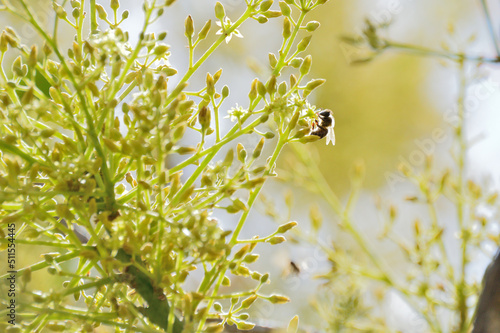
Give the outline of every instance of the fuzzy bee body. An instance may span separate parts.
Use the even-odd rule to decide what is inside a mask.
[[[326,137],[326,144],[331,143],[335,146],[335,140],[334,127],[335,123],[334,119],[330,110],[324,110],[316,113],[318,119],[314,120],[312,124],[310,135],[315,135],[321,138]]]

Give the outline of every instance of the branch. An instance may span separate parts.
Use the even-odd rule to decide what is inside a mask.
[[[482,292],[476,309],[474,325],[472,333],[485,333],[500,332],[500,252],[499,252],[493,262],[487,268],[483,278],[483,283],[484,287]]]

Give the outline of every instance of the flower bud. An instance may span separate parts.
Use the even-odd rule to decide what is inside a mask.
[[[291,12],[291,10],[287,3],[280,1],[279,4],[279,6],[281,10],[282,15],[286,17],[290,16]]]
[[[262,14],[268,18],[273,18],[281,16],[281,11],[272,11],[270,10],[265,12]]]
[[[306,86],[306,89],[311,91],[318,87],[327,81],[323,79],[315,79],[310,81],[309,81]]]
[[[222,164],[223,166],[227,166],[227,167],[231,166],[234,158],[234,153],[232,149],[230,149],[227,153]]]
[[[300,112],[298,111],[296,111],[293,115],[290,121],[288,126],[289,130],[291,130],[295,128],[297,124],[298,120],[300,116]]]
[[[217,83],[221,76],[222,72],[222,68],[221,68],[214,74],[213,79],[214,77],[214,83]]]
[[[206,80],[207,89],[207,93],[209,96],[213,96],[215,93],[215,85],[214,78],[209,74],[211,73],[207,73]]]
[[[265,139],[263,138],[261,138],[261,139],[255,148],[252,154],[252,157],[255,159],[259,157],[261,155],[264,144]]]
[[[297,50],[300,52],[304,51],[307,47],[309,44],[312,37],[313,36],[306,36],[301,40],[297,46]]]
[[[321,24],[317,21],[311,21],[307,23],[306,28],[306,29],[308,32],[312,32],[316,30],[320,25]]]
[[[246,263],[252,263],[258,260],[259,256],[258,254],[250,254],[246,255],[243,261]]]
[[[283,30],[282,34],[284,39],[288,39],[290,36],[292,32],[291,25],[291,23],[287,16],[286,18],[285,16],[283,24]]]
[[[296,226],[297,226],[298,223],[294,221],[290,222],[280,225],[278,229],[277,228],[277,233],[281,233],[280,234],[284,233],[293,228]]]
[[[267,122],[268,118],[269,120],[269,116],[268,114],[264,114],[259,118],[261,123],[263,123]]]
[[[257,19],[258,23],[259,23],[263,24],[268,22],[268,18],[267,18],[264,16],[258,16]]]
[[[36,45],[34,45],[31,49],[27,63],[30,68],[34,68],[36,66],[38,54],[38,50]]]
[[[229,87],[226,85],[225,85],[222,90],[222,97],[223,99],[227,97],[228,97],[229,93]]]
[[[185,20],[185,36],[190,40],[194,34],[194,23],[192,18],[190,14]]]
[[[278,62],[277,58],[276,57],[273,53],[269,53],[268,58],[269,56],[269,61],[271,68],[275,68]]]
[[[225,286],[230,286],[231,284],[231,283],[230,279],[226,276],[223,277],[222,285]]]
[[[272,132],[266,132],[264,135],[265,138],[267,139],[271,139],[275,137],[275,134]]]
[[[239,321],[237,322],[236,323],[237,329],[240,331],[248,331],[253,329],[256,325],[256,324],[244,321]]]
[[[198,39],[201,40],[205,39],[209,32],[211,27],[211,20],[208,20],[198,34]]]
[[[300,139],[301,138],[308,134],[310,131],[310,129],[308,128],[305,128],[298,130],[294,136],[294,138]]]
[[[299,70],[301,75],[305,75],[309,73],[311,66],[312,62],[312,58],[311,55],[307,55],[309,56],[306,56]]]
[[[245,150],[243,145],[240,143],[238,143],[237,148],[237,155],[238,159],[241,163],[245,163],[246,158],[247,154],[246,150]]]
[[[300,57],[295,57],[295,58],[291,60],[290,65],[295,68],[299,68],[303,62],[304,59]]]
[[[65,19],[67,17],[67,13],[65,12],[64,8],[55,2],[52,3],[53,8],[56,13],[57,17],[61,19]]]
[[[111,9],[114,11],[116,11],[119,7],[120,5],[118,0],[111,0],[110,5]]]
[[[251,102],[255,100],[258,94],[257,91],[257,82],[259,82],[259,80],[258,79],[254,79],[252,82],[251,87],[251,91],[250,89],[249,95],[248,95]]]
[[[247,298],[241,302],[241,307],[242,309],[246,309],[250,307],[257,299],[257,295],[251,295],[251,296]]]
[[[176,141],[180,140],[183,136],[185,132],[187,125],[188,124],[184,123],[176,127],[173,133],[173,140]]]
[[[265,97],[265,96],[267,92],[265,85],[259,80],[257,80],[257,89],[258,93],[261,97]]]
[[[14,61],[12,65],[12,70],[16,75],[20,77],[24,76],[23,74],[22,65],[23,67],[21,56],[18,56]]]
[[[225,11],[223,5],[219,2],[217,2],[215,6],[215,14],[216,18],[217,18],[222,21],[225,16]]]
[[[265,12],[269,10],[269,9],[272,5],[273,4],[273,0],[266,0],[261,2],[259,9],[261,12]]]
[[[96,4],[96,8],[98,13],[99,18],[103,20],[106,20],[107,16],[107,13],[102,5],[98,4]]]
[[[163,44],[158,44],[154,49],[153,53],[157,56],[160,57],[164,56],[167,51],[169,50],[170,46]]]
[[[287,86],[286,81],[285,83],[284,81],[280,83],[278,87],[278,92],[280,96],[284,96],[286,94],[287,90]]]
[[[274,304],[282,304],[287,303],[291,300],[289,298],[284,296],[278,295],[273,295],[269,297],[268,296],[267,300]]]
[[[267,240],[266,242],[270,243],[272,245],[276,245],[286,241],[285,237],[281,236],[273,236],[273,237]]]
[[[273,94],[276,90],[276,76],[274,75],[270,77],[266,85],[267,91],[269,94]]]
[[[0,38],[0,52],[3,53],[7,51],[8,49],[8,40],[7,35],[4,30],[1,35]]]
[[[203,106],[200,110],[199,114],[198,115],[198,120],[202,128],[203,133],[210,125],[211,119],[211,114],[210,110],[207,106]]]
[[[247,244],[237,251],[234,255],[234,259],[237,260],[238,260],[244,257],[250,250],[250,246],[251,245]]]

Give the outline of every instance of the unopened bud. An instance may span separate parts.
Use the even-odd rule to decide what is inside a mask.
[[[192,18],[190,14],[186,19],[185,22],[185,36],[190,40],[192,37],[194,33],[194,23]]]
[[[198,34],[198,39],[200,40],[205,39],[209,32],[211,27],[211,20],[210,20],[205,23],[205,24]]]
[[[241,163],[245,163],[246,158],[247,154],[246,150],[245,150],[243,145],[240,143],[238,143],[237,148],[237,155],[238,159]]]
[[[284,96],[286,94],[287,90],[287,86],[286,81],[285,83],[284,81],[280,83],[278,87],[278,92],[280,96]]]
[[[284,39],[288,39],[290,36],[292,31],[291,27],[291,23],[287,16],[286,18],[285,16],[283,24],[283,30],[282,34]]]
[[[249,95],[248,95],[251,102],[255,100],[258,94],[257,89],[257,82],[259,82],[259,80],[258,79],[254,79],[252,82],[251,87],[251,91],[250,89]]]
[[[111,0],[110,6],[113,11],[116,11],[119,7],[120,5],[118,0]]]
[[[103,20],[106,20],[107,16],[107,13],[102,5],[98,4],[96,4],[96,8],[98,13],[99,18]]]
[[[223,5],[219,2],[217,2],[215,6],[215,15],[218,19],[222,21],[225,16],[225,11]]]
[[[287,3],[282,1],[280,1],[279,4],[279,6],[281,10],[282,15],[286,17],[290,16],[291,12],[291,10]]]
[[[297,222],[293,221],[291,222],[290,222],[280,225],[278,229],[277,228],[277,233],[281,233],[280,234],[284,233],[293,228],[296,226],[297,226]]]
[[[302,39],[297,46],[297,50],[300,52],[304,51],[306,49],[310,42],[312,36],[307,36]]]
[[[252,154],[252,157],[255,159],[259,157],[261,155],[264,144],[265,139],[263,138],[261,138],[261,139],[255,148]]]
[[[207,89],[207,93],[209,96],[213,96],[215,93],[215,85],[214,78],[209,74],[211,73],[207,73],[206,80]]]
[[[199,122],[202,128],[202,131],[206,130],[210,125],[211,119],[211,114],[210,110],[207,106],[203,106],[200,110],[198,117]]]
[[[309,56],[306,56],[301,66],[300,67],[300,71],[301,75],[305,75],[309,73],[311,66],[312,62],[312,58],[311,55],[307,55]]]
[[[273,237],[267,240],[266,242],[270,243],[272,245],[276,245],[281,243],[285,241],[286,241],[285,237],[281,236],[273,236]]]
[[[276,92],[276,86],[277,82],[276,80],[276,76],[272,75],[274,76],[271,76],[266,85],[267,92],[270,94],[274,94],[272,93]]]
[[[300,112],[298,111],[296,111],[293,115],[289,123],[289,127],[288,125],[289,130],[291,130],[295,128],[297,124],[298,120],[300,116]]]
[[[321,24],[317,21],[311,21],[307,23],[306,28],[307,31],[312,32],[316,30],[320,25]]]

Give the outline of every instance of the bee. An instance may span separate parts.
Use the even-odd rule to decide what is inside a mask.
[[[332,114],[332,110],[323,110],[316,113],[317,118],[312,122],[311,131],[309,135],[315,135],[322,138],[326,137],[326,144],[331,143],[335,146],[335,138],[334,129],[335,121]]]

